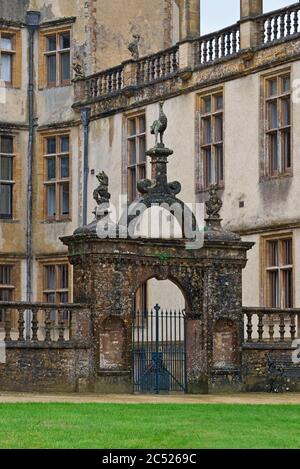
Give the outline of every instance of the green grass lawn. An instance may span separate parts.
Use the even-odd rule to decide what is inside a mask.
[[[211,405],[139,404],[124,405],[116,404],[0,404],[0,448],[103,448],[108,449],[119,448],[166,449],[177,448],[182,449],[197,448],[300,448],[300,406],[294,405]]]

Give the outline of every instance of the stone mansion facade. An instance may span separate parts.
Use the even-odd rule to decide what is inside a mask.
[[[300,308],[300,206],[300,6],[298,2],[279,10],[263,14],[262,0],[241,0],[241,17],[239,22],[220,31],[204,36],[200,35],[200,0],[113,0],[66,1],[62,0],[1,0],[0,11],[0,301],[38,301],[53,303],[72,302],[72,270],[67,259],[67,249],[57,239],[72,234],[77,227],[91,221],[94,204],[92,193],[97,184],[96,175],[103,170],[110,178],[111,202],[118,207],[121,193],[131,202],[137,197],[136,182],[152,175],[150,164],[146,159],[146,151],[153,143],[149,127],[157,117],[157,103],[163,99],[165,111],[170,120],[165,144],[175,151],[168,165],[169,179],[182,182],[182,198],[186,203],[205,202],[211,184],[218,184],[223,204],[223,227],[241,235],[244,241],[254,242],[244,274],[243,291],[243,306]],[[165,307],[185,307],[170,282],[158,290],[153,280],[138,291],[136,302],[142,308],[156,301]],[[0,310],[0,327],[5,315]],[[127,47],[131,41],[132,58]]]

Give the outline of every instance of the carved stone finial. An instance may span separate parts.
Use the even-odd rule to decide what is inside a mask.
[[[128,48],[128,49],[131,53],[133,60],[138,60],[140,55],[139,52],[139,45],[141,37],[137,34],[134,34],[133,37],[133,41],[129,43]]]
[[[160,144],[163,145],[163,137],[165,132],[167,128],[168,122],[167,116],[165,114],[163,110],[164,103],[162,100],[159,104],[159,116],[158,120],[155,120],[151,127],[151,134],[155,135],[155,144],[158,145],[158,136],[160,136]]]
[[[209,194],[209,198],[205,205],[206,205],[206,210],[207,216],[206,221],[208,226],[213,227],[220,227],[221,225],[220,212],[223,205],[222,200],[219,198],[218,193],[218,185],[214,184],[210,186]]]
[[[99,186],[95,189],[93,193],[93,197],[97,204],[99,206],[103,204],[109,204],[110,199],[111,195],[108,191],[109,180],[108,177],[105,172],[101,172],[95,177],[97,178],[99,182]],[[96,210],[97,212],[97,207]]]

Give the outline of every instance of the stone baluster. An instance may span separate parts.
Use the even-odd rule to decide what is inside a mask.
[[[51,314],[51,311],[49,310],[45,310],[45,342],[51,342],[51,330],[52,322],[50,318]]]
[[[118,73],[118,89],[121,90],[123,86],[123,72],[121,69]]]
[[[143,82],[142,73],[142,63],[140,62],[137,64],[136,75],[137,84],[141,84]]]
[[[273,318],[270,319],[269,330],[269,337],[272,342],[274,339],[274,325]]]
[[[267,22],[266,33],[266,43],[268,43],[272,41],[272,29],[273,31],[272,22],[272,18],[268,18]]]
[[[160,78],[161,74],[161,56],[158,56],[156,59],[156,78]]]
[[[38,341],[38,309],[34,308],[32,310],[32,328],[31,326],[32,332],[32,341]]]
[[[145,77],[144,79],[147,84],[150,81],[151,77],[151,63],[149,59],[147,59],[145,65]]]
[[[218,59],[219,58],[220,50],[220,36],[217,36],[215,40],[215,59]]]
[[[173,68],[173,72],[176,72],[177,71],[179,67],[179,63],[178,50],[174,50],[172,54],[173,67],[171,68]]]
[[[237,52],[238,46],[238,40],[237,36],[238,32],[235,28],[232,33],[232,52],[233,54]]]
[[[293,23],[294,33],[295,35],[298,31],[299,24],[298,13],[298,9],[294,10],[294,16]]]
[[[103,75],[103,93],[104,95],[108,93],[108,79],[107,75]]]
[[[116,71],[112,73],[112,91],[116,91],[117,89],[117,73]]]
[[[93,98],[97,97],[97,79],[92,79],[92,96]]]
[[[283,38],[285,35],[285,13],[279,15],[279,38]]]
[[[18,335],[18,341],[22,341],[21,342],[25,341],[25,337],[24,333],[25,329],[25,320],[24,318],[25,310],[19,310],[18,313]]]
[[[161,58],[161,75],[162,77],[166,76],[166,55],[163,55]]]
[[[208,56],[207,58],[208,52],[208,46],[207,48],[208,44],[206,40],[204,41],[203,50],[203,63],[207,63],[208,61]]]
[[[273,22],[274,20],[273,27],[274,39],[275,41],[278,37],[278,30],[279,32],[278,24],[279,16],[277,15],[275,16]]]
[[[155,80],[156,73],[156,69],[155,58],[151,58],[150,61],[151,59],[151,80]]]
[[[226,51],[225,44],[225,37],[224,33],[222,33],[221,38],[221,57],[222,59],[225,55],[225,49]]]
[[[11,338],[11,310],[7,309],[5,309],[5,336],[4,340],[5,342],[13,340]]]
[[[291,12],[290,10],[287,14],[286,21],[286,28],[287,36],[290,36],[291,34],[292,21],[291,20]]]
[[[214,55],[214,40],[212,37],[208,42],[208,59],[209,61],[213,61]]]
[[[258,316],[258,337],[260,342],[264,341],[263,340],[264,326],[264,315],[263,313],[259,313]]]
[[[103,93],[103,77],[104,76],[100,75],[98,81],[98,92],[99,94],[97,95],[101,96]]]
[[[279,332],[280,334],[280,341],[284,341],[285,339],[285,317],[282,313],[280,316]]]
[[[293,314],[291,314],[290,317],[291,322],[290,325],[290,329],[291,339],[293,342],[296,338],[296,316]]]
[[[226,35],[226,55],[230,55],[231,53],[231,35],[229,31]]]
[[[169,75],[171,72],[171,55],[169,52],[166,56],[165,65],[166,70],[166,74]]]
[[[59,335],[58,340],[59,342],[63,342],[65,339],[64,334],[65,336],[65,327],[64,314],[64,310],[61,310],[61,308],[58,312],[58,317]]]
[[[247,313],[247,342],[252,342],[253,325],[252,324],[252,313]]]
[[[110,94],[112,92],[113,88],[113,83],[112,76],[113,78],[113,73],[109,73],[108,76],[108,93]]]

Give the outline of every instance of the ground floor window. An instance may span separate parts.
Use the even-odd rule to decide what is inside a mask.
[[[293,254],[293,240],[292,235],[281,235],[283,236],[276,237],[264,238],[263,244],[264,268],[263,276],[264,292],[264,298],[265,306],[276,308],[294,308],[294,277]]]
[[[70,269],[69,264],[65,263],[52,263],[48,264],[43,264],[43,301],[47,303],[58,304],[62,304],[70,302]],[[56,321],[57,311],[51,311],[51,320]],[[64,320],[69,320],[68,313],[64,312]]]
[[[13,278],[13,265],[9,265],[3,264],[5,265],[0,265],[0,301],[3,302],[8,302],[13,300],[13,293],[15,288]],[[0,308],[0,324],[3,324],[5,320],[5,310]]]

